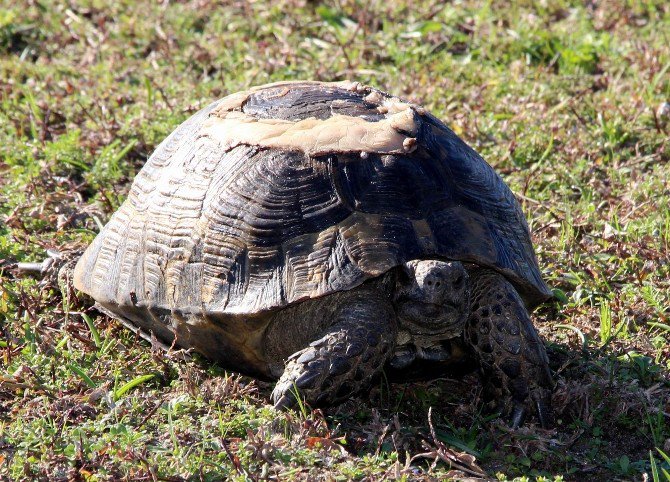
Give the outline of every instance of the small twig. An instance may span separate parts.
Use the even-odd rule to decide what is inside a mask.
[[[439,1],[440,2],[436,2],[435,6],[426,14],[422,15],[420,18],[424,21],[432,20],[437,14],[441,12],[445,9],[447,4],[445,2]]]
[[[597,140],[591,131],[587,122],[576,110],[572,105],[568,105],[569,110],[573,113],[580,123],[584,128],[586,132],[592,139],[593,140]]]
[[[375,457],[377,457],[380,453],[383,442],[387,435],[390,428],[390,424],[387,424],[384,428],[384,429],[378,441],[377,446],[375,453]]]
[[[152,417],[164,402],[164,401],[163,397],[155,405],[140,422],[137,426],[137,430],[144,426],[147,421]]]
[[[242,468],[238,458],[235,457],[230,450],[225,441],[225,440],[221,439],[221,444],[229,459],[233,466],[240,475],[249,476],[243,468]]]
[[[475,457],[464,453],[458,454],[448,447],[438,439],[435,430],[432,419],[432,407],[430,407],[428,414],[428,422],[432,439],[435,449],[430,452],[415,455],[412,459],[434,457],[436,462],[439,459],[455,469],[470,475],[480,477],[489,477],[486,473],[474,463]],[[462,461],[463,457],[470,460]]]
[[[153,482],[158,482],[158,478],[155,469],[150,463],[146,457],[133,451],[132,454],[144,464],[147,470],[148,471]],[[166,479],[162,479],[160,480],[164,480]]]

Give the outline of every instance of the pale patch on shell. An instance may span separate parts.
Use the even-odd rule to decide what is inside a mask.
[[[394,154],[411,152],[416,149],[416,139],[407,135],[416,136],[417,128],[414,118],[415,106],[404,102],[395,97],[389,97],[380,92],[358,82],[283,81],[254,87],[246,91],[233,94],[221,100],[201,129],[200,135],[212,138],[223,144],[225,149],[231,149],[239,145],[256,145],[271,148],[286,148],[300,150],[310,155],[318,155],[330,152],[343,152],[360,151],[384,154]],[[336,87],[356,92],[366,92],[365,100],[371,103],[379,104],[378,112],[386,114],[386,118],[377,122],[369,122],[362,118],[337,114],[325,120],[309,118],[298,121],[293,121],[278,119],[259,119],[241,112],[242,106],[251,94],[268,89],[284,87],[287,92],[290,87],[301,85],[322,85],[328,87]]]
[[[413,109],[405,109],[376,122],[371,122],[359,117],[340,115],[335,115],[324,120],[309,118],[297,121],[278,119],[259,119],[239,111],[222,111],[218,109],[203,124],[199,135],[209,137],[221,143],[226,150],[231,149],[239,145],[254,145],[271,148],[279,148],[300,150],[312,156],[335,152],[358,152],[363,151],[384,154],[403,153],[407,152],[407,135],[402,132],[415,136],[417,131]]]
[[[413,110],[421,115],[425,115],[426,111],[423,107],[410,103],[405,102],[397,97],[390,96],[379,91],[368,87],[371,91],[363,98],[364,101],[378,105],[377,111],[382,114],[395,114],[409,109]]]
[[[359,82],[355,81],[350,83],[349,90],[359,93],[367,92],[369,89],[369,87]]]
[[[363,100],[369,103],[377,104],[381,104],[383,102],[383,98],[380,92],[376,91],[371,91],[370,93],[363,98]]]
[[[405,152],[410,153],[417,149],[417,143],[416,138],[408,137],[403,141],[403,147],[405,151]]]
[[[385,113],[394,114],[408,110],[413,109],[414,106],[399,99],[394,97],[384,98],[380,107],[384,109]]]

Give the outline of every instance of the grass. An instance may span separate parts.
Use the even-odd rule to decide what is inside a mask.
[[[440,480],[481,471],[500,480],[642,480],[670,481],[670,167],[670,121],[659,107],[670,100],[670,8],[665,1],[612,0],[585,3],[574,1],[349,2],[198,2],[58,2],[5,0],[0,13],[0,477],[4,480]],[[124,198],[132,178],[158,143],[184,119],[213,99],[256,83],[298,78],[360,80],[424,104],[487,158],[518,195],[530,223],[544,275],[558,299],[536,311],[535,320],[548,348],[557,383],[554,401],[558,425],[548,432],[533,425],[514,431],[480,412],[480,386],[475,377],[373,387],[368,400],[354,399],[324,413],[308,409],[279,414],[267,405],[271,386],[225,371],[202,360],[164,354],[94,310],[75,292],[16,275],[15,262],[42,260],[46,249],[76,249],[87,244]]]

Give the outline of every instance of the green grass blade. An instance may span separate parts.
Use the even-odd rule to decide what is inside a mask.
[[[123,385],[119,388],[115,390],[114,395],[114,399],[116,400],[120,398],[133,388],[155,378],[156,374],[148,374],[146,375],[142,375],[137,377]]]
[[[670,325],[658,322],[648,322],[647,325],[652,327],[661,329],[662,330],[670,332]]]
[[[81,315],[88,327],[91,333],[94,342],[96,347],[99,348],[103,345],[99,333],[92,320],[87,314],[83,313]]]
[[[457,448],[462,451],[472,455],[479,459],[482,458],[481,453],[475,449],[474,449],[469,446],[464,442],[456,437],[450,434],[440,430],[436,430],[436,435],[439,440]]]
[[[151,107],[153,107],[154,103],[154,93],[152,84],[151,80],[147,77],[145,77],[144,80],[145,86],[147,93],[147,104]]]
[[[653,454],[651,450],[649,452],[650,461],[652,476],[652,481],[655,482],[660,482],[656,461]]]
[[[78,376],[83,380],[85,384],[91,388],[95,388],[99,385],[93,381],[85,371],[75,363],[71,363],[67,365],[68,369]]]
[[[611,334],[612,330],[612,323],[611,310],[608,302],[603,302],[600,306],[600,336],[602,344],[606,344],[610,339]]]
[[[588,345],[586,337],[582,331],[576,327],[572,325],[563,324],[559,324],[554,326],[556,327],[554,328],[558,328],[570,330],[577,334],[579,338],[582,345],[582,349],[586,350],[588,347]]]

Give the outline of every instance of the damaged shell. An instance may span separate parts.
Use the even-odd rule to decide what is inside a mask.
[[[476,263],[497,270],[513,282],[529,306],[537,304],[550,294],[540,275],[523,214],[512,193],[490,166],[442,123],[423,109],[359,83],[284,82],[262,86],[218,100],[191,117],[162,142],[136,177],[128,197],[82,257],[75,270],[75,286],[93,297],[106,310],[125,319],[220,316],[229,329],[238,330],[257,314],[357,286],[408,260],[433,257]]]

